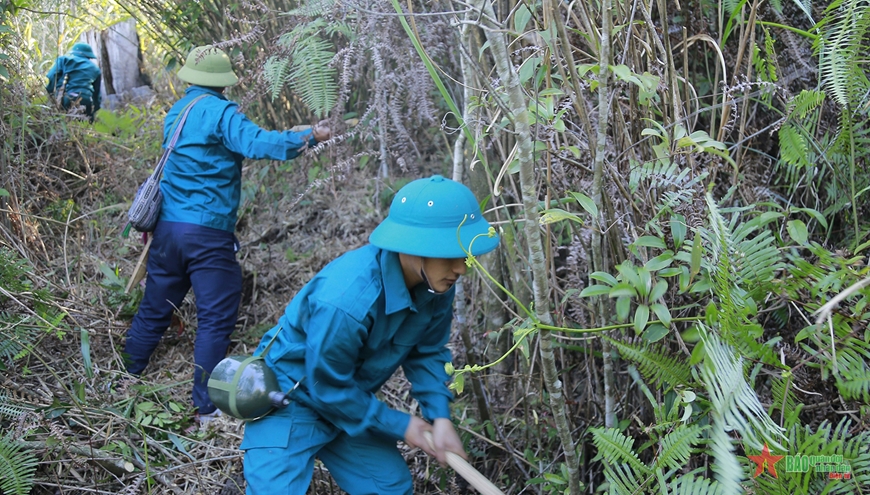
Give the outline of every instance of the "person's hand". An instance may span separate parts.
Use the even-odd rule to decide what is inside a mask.
[[[468,457],[465,451],[461,440],[455,430],[452,422],[446,418],[439,418],[435,420],[432,430],[433,440],[435,451],[435,455],[441,465],[446,467],[447,463],[446,452],[453,452],[467,461]]]
[[[423,432],[432,432],[433,428],[428,422],[416,416],[412,416],[406,429],[404,436],[404,442],[410,447],[415,448],[419,448],[431,456],[436,456],[435,450],[431,447]]]
[[[332,133],[327,120],[322,120],[316,124],[313,128],[313,135],[316,141],[319,142],[326,141],[332,137]]]

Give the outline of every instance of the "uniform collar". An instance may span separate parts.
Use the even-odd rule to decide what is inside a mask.
[[[203,94],[212,95],[217,97],[223,100],[227,99],[224,94],[213,90],[203,86],[194,85],[190,85],[185,91],[185,95],[190,96],[190,95],[197,96]]]
[[[398,253],[381,249],[380,259],[385,297],[385,313],[389,315],[407,309],[417,312],[417,307],[426,304],[433,299],[451,294],[453,289],[444,294],[435,294],[430,292],[425,284],[421,283],[410,290],[406,287],[402,268]]]

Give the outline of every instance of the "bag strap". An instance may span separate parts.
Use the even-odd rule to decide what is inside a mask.
[[[152,175],[153,179],[159,179],[161,175],[169,156],[174,148],[183,126],[190,111],[195,103],[209,95],[205,94],[197,97],[186,105],[174,124],[176,126],[172,136]]]

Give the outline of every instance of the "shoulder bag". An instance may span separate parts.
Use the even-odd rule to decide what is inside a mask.
[[[124,234],[129,231],[130,227],[140,232],[151,232],[155,229],[160,213],[163,197],[160,187],[160,181],[166,162],[174,147],[188,115],[194,104],[208,95],[201,95],[189,103],[182,113],[171,139],[152,173],[139,188],[128,212],[128,224]]]

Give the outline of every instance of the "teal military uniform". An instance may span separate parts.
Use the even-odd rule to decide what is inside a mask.
[[[208,376],[225,355],[237,320],[242,290],[242,272],[235,255],[239,247],[234,232],[240,200],[242,164],[244,158],[286,160],[294,158],[307,146],[317,144],[312,131],[266,131],[250,121],[234,103],[212,88],[235,84],[238,80],[225,53],[212,47],[198,47],[191,52],[184,67],[178,73],[180,79],[193,84],[167,114],[164,129],[164,147],[170,141],[178,117],[193,100],[202,95],[207,95],[193,104],[175,145],[167,160],[160,185],[163,196],[161,213],[153,235],[147,267],[148,276],[144,296],[127,334],[124,351],[127,371],[137,375],[143,373],[168,326],[173,312],[192,288],[195,295],[197,314],[192,400],[200,415],[213,413],[216,408],[207,393]]]
[[[422,284],[409,291],[405,285],[398,254],[370,245],[347,253],[330,263],[296,295],[277,325],[264,336],[258,353],[277,335],[265,359],[277,375],[282,389],[288,390],[304,376],[302,386],[294,392],[294,405],[247,425],[242,449],[246,450],[245,471],[249,485],[270,486],[270,493],[304,493],[311,478],[314,455],[318,455],[345,489],[353,493],[411,493],[411,478],[395,443],[402,438],[411,416],[393,409],[376,398],[375,393],[401,365],[412,386],[412,396],[419,401],[425,419],[449,418],[449,403],[452,399],[444,364],[451,361],[451,352],[445,347],[450,335],[454,289],[442,294],[432,294]],[[362,470],[369,475],[380,475],[382,479],[358,478],[354,473]],[[361,465],[371,464],[375,471],[364,470]],[[261,481],[252,483],[252,475]]]
[[[194,85],[188,88],[185,95],[168,112],[164,129],[164,147],[174,130],[173,123],[188,104],[198,96],[205,94],[210,96],[198,101],[192,108],[174,149],[167,162],[161,184],[163,202],[160,221],[188,223],[230,232],[234,231],[240,199],[242,163],[243,158],[287,160],[297,157],[306,144],[312,146],[317,144],[311,131],[270,131],[262,129],[240,112],[237,103],[227,100],[223,94],[206,87]]]
[[[62,104],[63,108],[68,109],[74,104],[78,103],[84,106],[87,114],[91,118],[100,109],[101,103],[100,87],[101,83],[101,69],[89,59],[96,58],[90,46],[84,43],[77,43],[69,53],[58,58],[47,74],[48,82],[46,89],[52,97],[56,97],[56,92],[62,89],[63,93]]]

